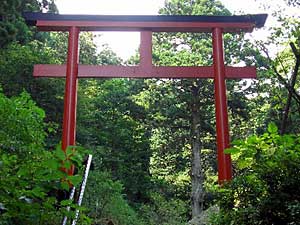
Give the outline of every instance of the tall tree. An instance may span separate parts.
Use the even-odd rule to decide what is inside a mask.
[[[255,52],[260,51],[262,57],[255,57],[256,62],[260,68],[260,82],[255,83],[255,87],[257,94],[253,95],[252,101],[264,106],[260,108],[256,107],[252,108],[260,115],[265,128],[270,121],[275,122],[280,128],[280,133],[298,133],[299,131],[298,127],[293,125],[299,123],[300,95],[298,90],[299,86],[300,47],[300,34],[299,27],[300,21],[298,15],[292,12],[288,5],[284,5],[284,1],[278,1],[274,7],[266,3],[265,6],[272,14],[277,21],[274,26],[270,28],[270,34],[265,41],[257,41],[252,51],[257,56]]]
[[[214,119],[213,83],[211,80],[191,79],[185,79],[179,80],[175,79],[173,80],[156,80],[148,81],[148,88],[139,96],[144,97],[148,94],[146,98],[147,104],[140,102],[148,107],[152,111],[151,116],[153,128],[153,132],[152,139],[155,141],[153,146],[154,156],[152,163],[152,169],[157,177],[172,177],[172,182],[183,184],[181,178],[189,174],[191,178],[191,198],[192,218],[198,215],[202,212],[204,205],[205,191],[204,186],[205,174],[211,167],[216,168],[215,155],[214,151],[215,145],[213,137],[215,136]],[[212,65],[212,46],[211,35],[207,34],[177,33],[168,34],[164,33],[157,33],[154,37],[154,46],[153,57],[155,65],[199,66]],[[189,15],[230,15],[230,13],[219,1],[203,0],[190,1],[176,0],[166,1],[164,8],[160,9],[160,14],[169,15],[176,15],[180,14]],[[238,41],[242,40],[243,35],[238,35],[224,34],[225,46],[225,53],[231,53],[226,55],[225,59],[227,63],[232,62],[238,62],[241,45]],[[229,94],[229,105],[233,115],[248,116],[244,114],[243,96],[239,99],[232,90],[238,84],[233,82],[228,82]],[[185,178],[184,187],[189,183],[189,179]],[[208,156],[203,152],[210,152]],[[205,149],[210,149],[210,151],[205,151]],[[167,166],[162,168],[162,164]],[[187,168],[191,168],[189,173]]]
[[[82,86],[78,104],[78,141],[89,148],[94,149],[95,155],[95,164],[98,170],[105,170],[110,172],[114,179],[120,180],[124,185],[124,190],[128,198],[133,202],[142,202],[146,197],[149,184],[149,160],[150,156],[148,136],[142,124],[143,120],[144,109],[136,104],[130,96],[136,93],[135,82],[125,79],[106,79],[104,80],[90,80],[86,86]]]
[[[13,0],[9,1],[1,0],[0,19],[0,46],[3,47],[12,41],[17,41],[22,44],[26,43],[31,40],[33,33],[30,31],[34,30],[27,27],[23,18],[22,17],[22,12],[28,11],[35,12],[39,11],[48,12],[57,12],[57,9],[54,0],[45,0],[41,1],[37,0]]]

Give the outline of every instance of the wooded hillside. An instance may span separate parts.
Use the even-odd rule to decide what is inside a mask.
[[[286,14],[285,10],[269,5],[264,6],[277,20],[277,25],[269,29],[268,36],[264,41],[255,40],[244,34],[224,34],[225,65],[257,66],[258,78],[254,80],[227,80],[227,91],[231,146],[226,152],[232,156],[234,177],[232,181],[220,186],[217,181],[217,174],[214,88],[213,79],[80,79],[78,88],[77,127],[77,145],[68,149],[65,154],[61,149],[61,142],[64,89],[64,79],[50,78],[33,78],[33,64],[64,64],[66,60],[68,34],[61,32],[37,32],[36,27],[28,27],[22,17],[22,12],[59,12],[53,0],[1,0],[0,11],[0,191],[0,224],[8,225],[13,224],[60,224],[64,215],[74,216],[74,210],[67,212],[66,207],[79,208],[68,199],[69,183],[79,186],[83,172],[83,162],[87,154],[93,154],[93,165],[89,175],[78,224],[129,225],[234,224],[238,225],[269,224],[300,224],[300,81],[299,77],[300,55],[300,18]],[[153,64],[165,66],[212,66],[212,39],[210,34],[184,33],[153,33]],[[140,59],[138,53],[125,62],[107,46],[98,52],[93,33],[80,32],[80,63],[94,65],[136,65]],[[233,15],[219,0],[167,0],[159,12],[163,15]],[[299,1],[281,0],[286,8],[295,7],[300,11]],[[70,177],[60,169],[69,168],[75,163],[78,172]]]

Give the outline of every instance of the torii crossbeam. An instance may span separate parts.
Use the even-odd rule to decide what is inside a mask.
[[[66,15],[42,13],[26,13],[23,15],[28,25],[34,25],[41,31],[69,31],[67,65],[34,65],[34,77],[66,77],[64,104],[63,131],[62,138],[62,149],[64,150],[69,146],[75,145],[76,133],[76,114],[77,92],[77,82],[78,78],[106,78],[111,77],[146,78],[214,78],[215,94],[217,145],[218,175],[219,183],[230,180],[232,176],[231,162],[230,155],[224,154],[224,149],[229,147],[229,135],[226,90],[226,83],[225,79],[238,78],[256,78],[256,71],[255,67],[232,67],[224,65],[223,33],[228,32],[232,33],[245,32],[251,32],[255,27],[259,28],[263,26],[268,15],[264,14],[238,16],[110,16],[88,15]],[[141,33],[140,56],[140,62],[138,66],[117,66],[109,65],[105,66],[97,65],[78,65],[79,31],[137,31]],[[213,47],[213,66],[166,66],[160,67],[152,65],[152,32],[201,32],[212,33]],[[69,174],[74,172],[70,169]]]

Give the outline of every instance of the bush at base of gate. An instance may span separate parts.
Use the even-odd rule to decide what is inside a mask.
[[[71,208],[79,208],[82,212],[85,208],[77,206],[69,200],[61,200],[57,199],[57,193],[69,190],[69,183],[78,186],[82,178],[82,160],[83,162],[82,152],[87,153],[76,147],[68,148],[65,154],[58,146],[55,151],[39,151],[35,153],[31,153],[27,158],[22,158],[16,154],[8,153],[0,149],[0,165],[1,171],[0,178],[0,224],[59,224],[65,214],[71,219],[74,215],[74,210],[67,212],[66,207],[71,205]],[[61,168],[70,168],[73,163],[79,170],[78,174],[69,177]],[[80,224],[91,224],[90,219],[81,213],[81,220]]]
[[[60,145],[53,151],[49,151],[45,150],[45,138],[47,135],[46,131],[51,132],[51,127],[44,122],[45,118],[45,113],[43,109],[39,108],[31,98],[28,93],[24,92],[18,96],[10,97],[5,97],[0,86],[0,224],[3,225],[19,224],[17,225],[46,224],[60,224],[64,214],[66,213],[66,206],[70,205],[75,208],[68,200],[58,201],[56,193],[61,192],[69,188],[69,183],[77,184],[81,181],[80,168],[77,176],[68,176],[60,170],[63,167],[68,168],[73,162],[79,169],[81,165],[82,155],[87,152],[77,147],[70,147],[65,153],[61,150]],[[80,221],[80,224],[89,224],[88,220]],[[81,218],[85,218],[81,212]]]
[[[245,140],[233,142],[233,147],[225,151],[232,155],[236,174],[234,179],[222,188],[218,188],[217,192],[218,200],[221,208],[219,213],[214,216],[212,224],[226,225],[229,224],[237,225],[274,224],[286,224],[291,225],[296,224],[300,224],[300,190],[299,186],[300,182],[300,135],[279,135],[277,127],[273,123],[269,124],[267,132],[259,136],[255,135],[250,137]]]

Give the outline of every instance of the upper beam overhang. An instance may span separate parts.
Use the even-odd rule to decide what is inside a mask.
[[[24,13],[23,16],[28,25],[36,25],[40,31],[68,31],[70,27],[74,26],[79,27],[81,31],[142,31],[165,32],[211,32],[213,28],[217,27],[222,28],[224,32],[251,32],[256,27],[258,28],[263,27],[268,14],[245,15],[237,16],[192,16],[182,15],[170,16],[166,15],[152,16],[119,15],[115,16],[107,15],[67,15],[48,13]]]

